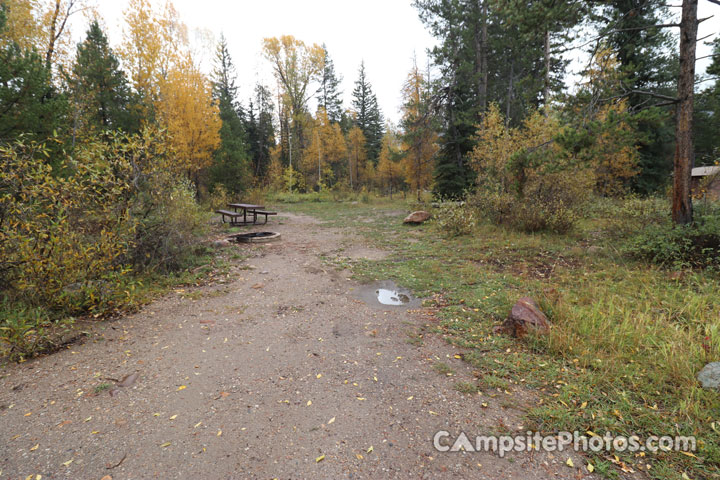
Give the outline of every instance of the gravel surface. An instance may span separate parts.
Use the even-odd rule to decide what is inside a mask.
[[[83,343],[19,365],[8,365],[0,373],[0,478],[89,479],[187,478],[192,479],[294,479],[387,478],[568,479],[589,478],[582,458],[573,453],[513,453],[501,458],[492,453],[438,452],[432,445],[433,434],[441,429],[470,436],[507,432],[524,433],[523,410],[536,400],[532,392],[520,390],[468,395],[454,390],[455,382],[473,379],[470,366],[454,357],[460,352],[440,338],[426,336],[421,346],[409,342],[409,334],[434,321],[430,310],[383,306],[358,299],[359,284],[321,262],[320,255],[334,256],[344,248],[356,257],[381,258],[385,255],[306,216],[286,215],[262,229],[280,231],[283,240],[273,244],[228,246],[250,255],[248,261],[235,260],[228,283],[175,291],[131,316],[98,324]],[[97,387],[138,371],[139,376],[132,386],[96,392]],[[432,366],[441,360],[456,372],[451,375],[438,373]]]

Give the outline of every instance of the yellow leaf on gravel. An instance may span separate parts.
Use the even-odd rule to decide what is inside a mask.
[[[312,401],[310,400],[309,399],[306,405],[309,406],[311,406],[312,405]]]
[[[174,415],[170,417],[169,416],[169,420],[175,420],[173,419],[177,418],[177,414],[175,415]]]
[[[362,401],[367,400],[363,397],[357,397],[357,400]]]
[[[217,434],[217,435],[219,438],[222,434],[222,430],[219,430]]]
[[[32,447],[28,450],[33,451],[34,451],[38,449],[39,448],[39,444],[36,444],[36,445]]]
[[[574,467],[574,465],[571,459],[569,457],[566,462],[566,466],[567,465],[570,467]]]
[[[334,423],[334,422],[336,418],[334,417],[332,417],[328,422],[328,424],[330,424]]]
[[[162,444],[161,443],[160,447],[163,448],[167,447],[171,445],[171,442],[167,442]]]
[[[364,457],[360,454],[356,454],[356,458],[360,460],[362,460]]]
[[[67,461],[62,464],[63,465],[67,467],[68,466],[73,462],[73,459],[71,459]]]
[[[178,387],[177,391],[179,391],[183,390],[187,388],[185,385],[182,385]]]
[[[325,459],[325,455],[322,455],[320,456],[315,459],[316,463],[318,463],[324,460]]]
[[[367,450],[367,452],[368,454],[373,452],[374,449],[373,446],[370,446]]]
[[[320,373],[316,375],[316,378],[319,379],[322,377],[322,373],[321,375]]]
[[[198,422],[198,423],[194,425],[194,429],[195,428],[199,427],[202,423],[203,422]]]
[[[588,462],[587,467],[588,472],[592,473],[594,471],[594,467],[590,462],[589,464]]]
[[[415,396],[411,396],[407,398],[408,401],[412,400],[414,397]]]

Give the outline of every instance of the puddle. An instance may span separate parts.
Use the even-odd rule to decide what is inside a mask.
[[[392,290],[382,288],[377,290],[376,289],[376,293],[378,302],[384,305],[404,305],[410,302],[410,298],[408,295]]]
[[[380,306],[409,307],[416,307],[421,305],[421,301],[413,297],[409,291],[400,287],[389,281],[384,281],[378,283],[361,287],[357,293],[358,297],[365,302],[371,305]]]

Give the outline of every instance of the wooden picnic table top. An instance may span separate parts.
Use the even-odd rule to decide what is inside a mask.
[[[262,205],[245,204],[241,203],[230,203],[227,205],[234,208],[251,209],[262,209],[266,207]]]

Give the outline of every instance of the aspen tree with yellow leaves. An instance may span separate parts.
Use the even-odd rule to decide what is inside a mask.
[[[344,160],[347,155],[347,146],[339,124],[331,123],[325,109],[319,108],[310,133],[310,143],[303,153],[303,160],[302,164],[303,172],[306,177],[306,184],[310,187],[316,185],[321,188],[326,186],[330,186],[346,174]]]
[[[58,72],[60,65],[67,70],[71,63],[74,47],[69,26],[70,21],[79,14],[85,14],[88,18],[96,12],[88,0],[4,0],[0,3],[6,8],[6,30],[1,41],[14,41],[22,49],[36,49],[38,53],[42,55],[46,67],[52,72]]]
[[[288,148],[296,157],[302,158],[296,153],[305,150],[307,139],[303,128],[308,122],[307,102],[315,93],[315,89],[310,88],[311,83],[319,81],[323,72],[325,53],[322,47],[316,44],[308,45],[302,41],[290,35],[285,35],[280,37],[264,38],[263,43],[263,53],[266,59],[271,63],[273,71],[282,91],[281,103],[285,105],[288,111],[290,138]]]
[[[177,156],[178,166],[186,171],[197,184],[197,171],[210,166],[214,152],[220,145],[219,132],[221,125],[217,103],[212,97],[212,88],[208,79],[198,68],[190,54],[186,54],[185,58],[172,67],[160,86],[160,97],[157,103],[157,109],[160,122],[167,127],[173,149]]]
[[[150,0],[130,0],[129,5],[125,12],[124,40],[119,50],[125,68],[129,75],[133,86],[145,101],[147,121],[151,118],[153,104],[159,100],[160,87],[172,66],[183,61],[183,53],[187,48],[187,27],[180,21],[177,12],[169,1],[161,12],[155,11]]]
[[[141,95],[145,103],[145,123],[154,119],[168,131],[170,146],[176,153],[176,166],[187,173],[197,187],[199,182],[198,172],[210,166],[214,152],[220,144],[219,132],[221,125],[217,103],[212,97],[212,89],[209,79],[200,70],[188,47],[187,28],[180,20],[172,4],[168,2],[160,12],[153,10],[150,0],[131,0],[125,15],[126,21],[125,40],[121,50],[122,57],[130,73],[134,87]]]

